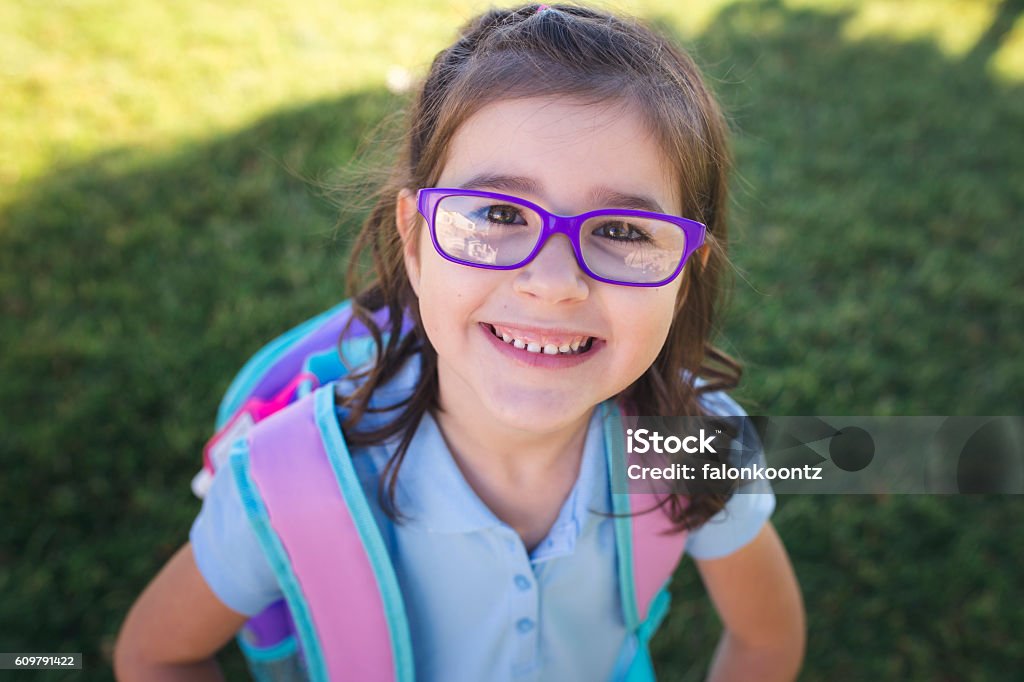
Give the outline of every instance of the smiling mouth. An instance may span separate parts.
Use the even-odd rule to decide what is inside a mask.
[[[529,336],[510,328],[500,327],[490,324],[484,324],[495,337],[511,346],[530,353],[550,355],[580,355],[588,352],[593,347],[594,337],[577,335],[578,336],[540,337]]]

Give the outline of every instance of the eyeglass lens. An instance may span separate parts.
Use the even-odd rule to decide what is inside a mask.
[[[445,254],[467,264],[489,266],[515,266],[521,264],[533,251],[543,232],[543,218],[530,207],[513,202],[484,197],[454,195],[443,198],[438,205],[433,223],[438,245]],[[633,283],[650,283],[663,281],[675,272],[686,249],[686,234],[677,224],[651,217],[603,215],[586,219],[580,233],[580,250],[586,265],[594,274],[610,280]]]

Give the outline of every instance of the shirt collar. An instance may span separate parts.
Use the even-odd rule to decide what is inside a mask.
[[[506,526],[482,501],[468,483],[455,462],[436,422],[430,414],[426,414],[418,427],[411,445],[399,470],[396,501],[406,523],[430,532],[443,533],[468,533]],[[603,432],[596,409],[588,425],[579,474],[549,533],[531,553],[531,560],[537,562],[571,554],[590,513],[606,511],[608,507],[604,449]]]
[[[466,533],[501,526],[501,522],[481,500],[468,484],[455,462],[435,420],[428,412],[421,420],[398,473],[396,502],[405,522],[431,532],[448,533]]]
[[[602,483],[608,479],[605,467],[603,432],[599,416],[600,410],[595,408],[588,425],[578,477],[557,518],[547,536],[531,553],[531,560],[536,563],[572,554],[577,541],[582,534],[589,514],[604,511],[602,492],[607,494],[607,486]]]
[[[395,502],[403,523],[431,532],[466,533],[502,525],[500,520],[483,503],[465,480],[451,454],[436,422],[428,412],[421,419],[398,470],[395,489]],[[370,401],[371,407],[385,411],[369,411],[364,415],[361,426],[367,430],[379,428],[395,417],[402,407],[387,408],[400,405],[413,393],[421,371],[421,357],[415,353],[390,380],[376,389]],[[399,435],[366,450],[374,462],[375,475],[379,476],[401,440]]]

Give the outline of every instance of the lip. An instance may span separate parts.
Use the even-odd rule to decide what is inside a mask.
[[[578,336],[585,337],[592,337],[596,341],[601,340],[599,336],[584,330],[564,328],[540,327],[500,321],[489,321],[481,324],[508,328],[516,330],[535,337],[553,336],[570,337]]]
[[[540,334],[545,333],[553,335],[558,334],[586,336],[593,336],[592,346],[586,353],[573,355],[566,354],[550,355],[543,353],[532,353],[523,349],[518,349],[498,338],[489,329],[490,323],[479,323],[478,327],[489,343],[499,352],[508,357],[522,366],[555,369],[565,369],[575,367],[586,362],[602,350],[605,344],[603,340],[595,336],[576,331],[543,329],[500,323],[492,323],[502,326],[514,327],[519,330]]]

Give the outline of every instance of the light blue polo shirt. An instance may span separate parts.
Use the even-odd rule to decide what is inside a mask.
[[[397,476],[396,501],[405,522],[395,524],[382,513],[377,502],[377,482],[395,442],[352,451],[353,462],[394,564],[408,615],[417,681],[536,680],[605,680],[624,670],[632,658],[619,597],[610,491],[602,430],[596,409],[588,427],[579,475],[547,537],[529,554],[514,529],[497,519],[466,482],[451,455],[433,418],[428,413],[421,422]],[[230,608],[250,616],[284,597],[246,516],[232,474],[217,474],[190,533],[196,564],[215,594]],[[752,540],[775,508],[771,490],[763,493],[734,495],[721,512],[688,536],[686,552],[696,558],[715,558],[732,553]],[[418,376],[419,363],[413,360],[386,386],[375,392],[374,403],[384,408],[408,393]],[[725,393],[706,397],[703,404],[716,414],[744,414]],[[387,419],[387,414],[367,415],[372,422]]]

